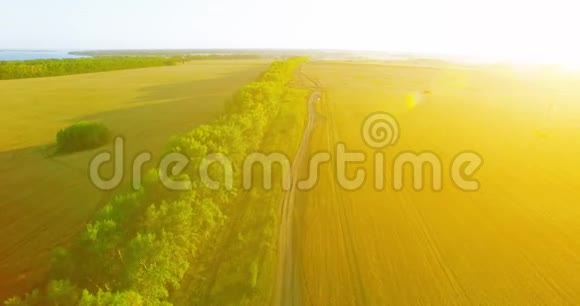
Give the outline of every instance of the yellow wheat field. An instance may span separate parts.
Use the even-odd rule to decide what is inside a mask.
[[[579,76],[553,71],[526,71],[496,67],[457,68],[371,63],[314,62],[304,66],[304,72],[320,82],[325,95],[317,107],[321,117],[310,145],[311,153],[333,149],[336,143],[343,142],[349,150],[360,150],[370,155],[376,151],[364,143],[360,135],[360,126],[368,114],[378,111],[389,112],[398,119],[401,136],[397,144],[386,149],[387,167],[397,153],[409,150],[417,152],[428,150],[440,155],[444,170],[443,191],[435,192],[427,188],[420,192],[414,191],[408,179],[404,191],[394,192],[387,168],[386,191],[376,192],[369,181],[360,190],[346,191],[337,185],[333,166],[321,166],[321,179],[314,189],[297,195],[298,214],[296,224],[296,256],[302,282],[302,298],[306,305],[569,305],[580,304],[580,109],[580,80]],[[454,155],[463,150],[473,150],[483,157],[484,163],[475,176],[482,186],[478,192],[465,192],[457,189],[450,180],[447,170]],[[361,164],[353,164],[347,169],[350,176]],[[370,161],[361,166],[371,169]]]

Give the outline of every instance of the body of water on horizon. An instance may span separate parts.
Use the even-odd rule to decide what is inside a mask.
[[[69,54],[68,51],[42,51],[20,50],[0,50],[0,61],[11,61],[24,60],[47,59],[57,59],[80,58],[85,58],[89,56],[81,56]]]

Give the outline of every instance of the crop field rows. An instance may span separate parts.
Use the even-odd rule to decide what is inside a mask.
[[[433,305],[573,304],[579,300],[580,244],[575,238],[580,234],[580,208],[574,195],[578,195],[579,174],[571,169],[578,169],[580,162],[576,155],[580,148],[578,123],[580,109],[575,102],[580,96],[576,80],[569,83],[557,83],[553,76],[529,75],[493,68],[460,69],[387,65],[376,63],[348,63],[314,62],[304,66],[304,72],[320,82],[325,95],[318,106],[321,117],[311,143],[310,153],[333,152],[337,143],[344,143],[349,151],[367,152],[367,162],[347,166],[347,176],[353,178],[357,167],[373,168],[370,158],[375,151],[364,143],[361,136],[361,125],[367,115],[377,111],[388,112],[398,120],[400,132],[399,142],[385,149],[387,170],[385,191],[375,191],[369,172],[365,185],[354,191],[342,190],[336,181],[335,166],[322,164],[318,183],[313,189],[297,195],[298,215],[295,222],[297,264],[300,268],[304,305]],[[429,182],[423,191],[414,191],[409,176],[405,177],[406,188],[402,191],[393,191],[391,162],[398,153],[409,150],[419,152],[428,150],[437,153],[444,165],[443,191],[431,191]],[[484,164],[475,175],[482,187],[476,193],[458,190],[449,179],[448,169],[453,156],[463,150],[474,150],[484,158]],[[411,107],[406,102],[410,94],[421,101]],[[570,150],[559,150],[565,145]],[[546,108],[551,110],[546,118]]]

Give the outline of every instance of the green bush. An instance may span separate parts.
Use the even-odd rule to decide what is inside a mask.
[[[79,151],[96,148],[101,146],[108,142],[110,138],[110,131],[104,124],[96,122],[80,122],[63,129],[58,132],[56,137],[57,147],[57,152],[62,153],[76,152]]]

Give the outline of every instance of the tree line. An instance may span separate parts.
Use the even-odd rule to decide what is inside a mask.
[[[304,62],[306,58],[294,58],[284,61],[277,61],[255,81],[245,86],[234,95],[227,105],[227,112],[212,123],[200,126],[185,134],[173,137],[169,142],[167,151],[186,153],[191,161],[187,172],[174,180],[188,180],[193,186],[192,190],[179,192],[167,190],[160,181],[157,169],[150,170],[143,180],[143,187],[139,190],[120,194],[100,209],[86,226],[79,238],[67,248],[59,248],[55,250],[51,259],[50,280],[44,288],[37,289],[22,297],[14,297],[6,301],[5,305],[170,305],[170,295],[178,289],[192,262],[222,234],[230,211],[236,211],[231,206],[241,195],[241,166],[246,155],[260,149],[269,127],[286,103],[297,98],[303,99],[303,95],[298,95],[287,85],[293,78],[296,67]],[[208,190],[202,183],[196,170],[204,156],[210,153],[223,153],[233,161],[235,189]],[[255,288],[258,281],[259,257],[255,257],[243,276],[248,288]],[[265,229],[272,240],[275,232],[275,214],[269,209],[264,213],[270,225]],[[213,168],[213,173],[218,175],[220,170]],[[216,180],[224,176],[215,175]]]
[[[83,58],[75,59],[50,59],[19,61],[0,61],[0,80],[29,78],[57,76],[96,72],[141,68],[176,65],[179,61],[187,60],[181,57],[147,57],[112,56],[108,57]]]
[[[281,184],[283,173],[280,167],[272,168],[273,190],[265,191],[261,188],[264,177],[258,174],[262,170],[257,167],[257,174],[252,177],[254,189],[240,192],[238,197],[224,211],[226,218],[225,229],[216,240],[217,246],[209,250],[205,256],[211,262],[198,264],[205,267],[187,272],[193,275],[194,283],[183,289],[183,296],[175,300],[176,304],[183,305],[270,305],[277,275],[279,212],[283,192]],[[260,146],[261,152],[282,152],[290,156],[297,152],[301,141],[307,117],[307,99],[310,91],[303,88],[288,88],[278,110],[278,114],[268,127]]]
[[[243,52],[222,50],[182,50],[178,49],[176,50],[106,50],[84,51],[73,51],[68,53],[72,55],[98,57],[117,56],[130,56],[153,57],[186,57],[195,60],[228,59],[234,60],[237,59],[255,59],[268,57],[268,54],[263,54],[256,50],[248,50],[247,52]]]

